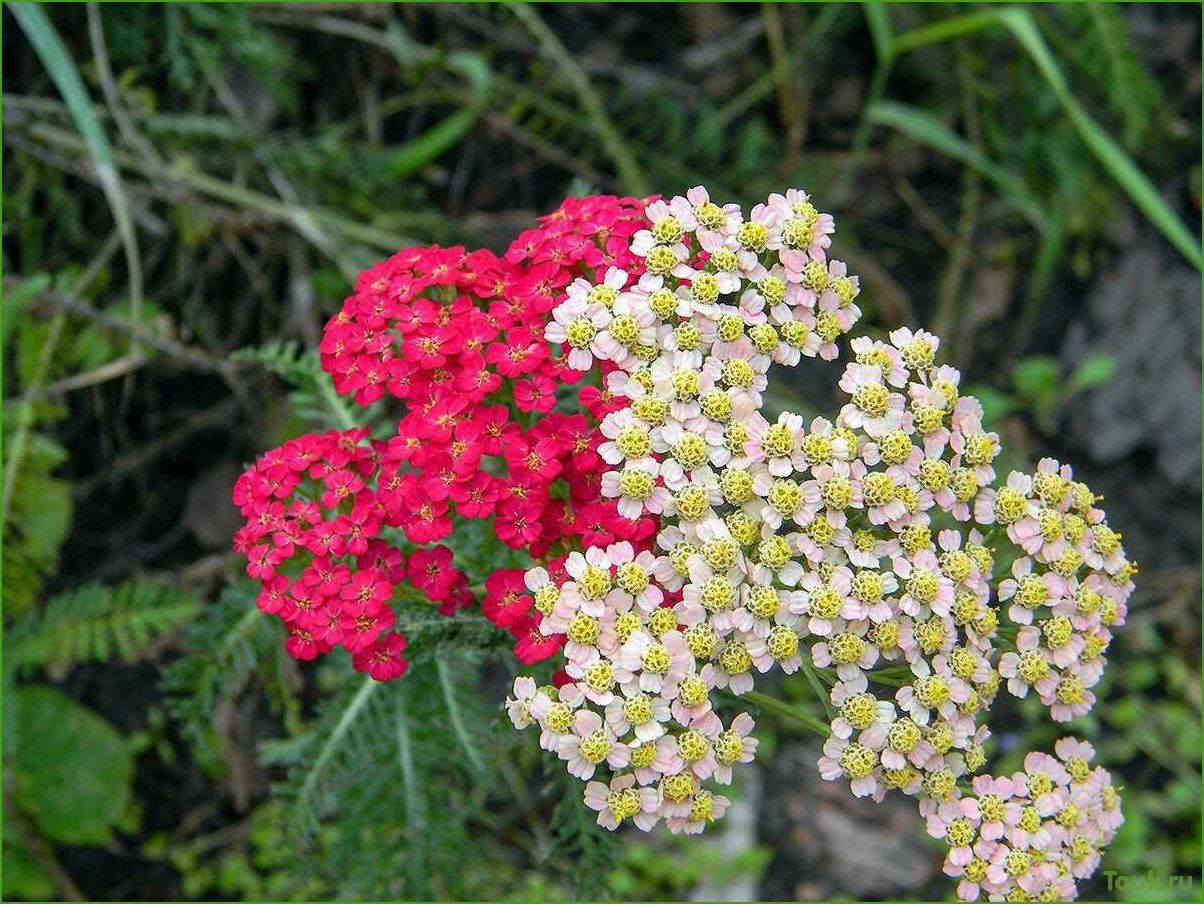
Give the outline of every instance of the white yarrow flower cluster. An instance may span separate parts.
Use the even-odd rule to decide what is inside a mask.
[[[1002,682],[1022,696],[1031,686],[1059,720],[1089,709],[1112,626],[1123,622],[1134,569],[1087,489],[1055,462],[1042,461],[1033,477],[1014,473],[995,489],[999,436],[984,429],[980,403],[961,392],[959,371],[937,362],[938,337],[902,328],[880,341],[858,336],[839,385],[848,399],[833,420],[783,413],[771,422],[761,412],[769,365],[837,355],[836,341],[860,319],[858,280],[826,255],[834,225],[800,190],[772,195],[746,215],[736,204],[717,205],[702,187],[647,207],[648,228],[635,234],[631,248],[647,265],[638,280],[612,268],[602,291],[577,290],[557,309],[548,340],[560,342],[576,322],[591,338],[572,347],[615,366],[606,387],[628,404],[602,421],[603,495],[617,499],[624,517],[659,516],[655,550],[635,551],[627,542],[568,555],[554,604],[548,600],[541,631],[566,634],[565,668],[571,682],[553,691],[519,678],[510,710],[516,726],[538,725],[543,747],[556,752],[587,785],[585,799],[608,828],[629,820],[645,830],[663,819],[672,831],[699,831],[728,806],[706,783],[729,783],[733,766],[754,758],[751,716],[720,717],[718,689],[736,697],[751,691],[757,674],[804,669],[825,686],[832,718],[819,766],[823,778],[847,780],[854,794],[880,799],[892,788],[917,797],[926,815],[949,811],[985,764],[986,712]],[[1028,893],[993,872],[976,886],[990,894]],[[605,767],[609,785],[594,778]]]
[[[797,589],[807,571],[799,557],[801,529],[819,506],[818,492],[791,479],[806,464],[794,442],[807,431],[796,416],[770,425],[759,412],[770,363],[794,364],[803,356],[836,357],[835,340],[858,321],[858,280],[825,254],[834,225],[799,191],[773,195],[745,216],[737,205],[716,205],[701,186],[680,197],[647,206],[648,228],[633,236],[632,251],[645,259],[646,271],[637,281],[615,268],[606,273],[601,293],[577,286],[554,312],[547,339],[572,347],[570,366],[581,368],[596,358],[616,365],[607,387],[629,404],[604,418],[599,454],[610,467],[601,486],[626,517],[662,516],[656,551],[636,554],[628,542],[569,555],[556,602],[544,616],[541,631],[566,634],[565,670],[573,681],[553,692],[518,686],[510,707],[517,724],[538,724],[542,743],[565,760],[571,773],[587,781],[586,802],[610,828],[628,819],[644,829],[663,819],[673,831],[696,832],[723,813],[728,801],[705,785],[730,783],[733,766],[754,758],[753,719],[744,712],[725,722],[714,708],[716,688],[738,695],[752,688],[754,675],[779,665],[788,673],[800,668],[807,593]],[[608,785],[593,779],[602,766],[613,774]]]

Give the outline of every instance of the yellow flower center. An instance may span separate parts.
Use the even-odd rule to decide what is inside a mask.
[[[667,244],[675,243],[682,238],[684,231],[683,224],[675,217],[670,215],[661,218],[653,223],[650,231],[658,243]]]
[[[771,629],[766,641],[766,647],[772,657],[778,661],[785,661],[797,655],[799,648],[799,639],[797,634],[790,628],[780,625],[776,625]]]
[[[707,304],[713,303],[719,297],[720,291],[718,279],[714,274],[706,272],[699,272],[694,278],[689,289],[693,298],[702,303]]]
[[[711,420],[721,422],[727,421],[732,416],[732,404],[730,396],[724,390],[716,389],[703,395],[700,399],[700,403],[703,413]]]
[[[845,632],[833,636],[829,642],[829,650],[833,661],[838,665],[845,665],[854,663],[860,660],[866,649],[866,642],[856,634]]]
[[[850,779],[859,779],[869,776],[877,763],[877,756],[872,749],[857,742],[850,742],[841,752],[839,758],[839,765],[843,774]]]
[[[746,249],[759,253],[764,251],[769,237],[767,228],[764,224],[753,222],[746,222],[741,225],[737,231],[737,241]]]
[[[654,478],[646,471],[639,468],[625,467],[620,473],[618,484],[620,493],[627,498],[641,500],[649,498],[653,493],[655,486]]]
[[[995,502],[995,514],[998,521],[1002,524],[1010,524],[1022,517],[1027,512],[1027,503],[1025,497],[1017,490],[1005,486],[998,491]]]
[[[718,663],[722,669],[730,675],[739,675],[747,672],[752,665],[752,661],[745,645],[739,641],[731,640],[726,646],[720,655]]]
[[[722,379],[727,385],[743,389],[749,388],[755,380],[756,374],[751,364],[743,358],[733,358],[726,361],[723,366]]]
[[[645,259],[648,272],[661,276],[669,274],[679,263],[677,256],[670,247],[663,245],[657,245],[649,249]]]
[[[866,693],[860,693],[850,696],[842,705],[840,711],[842,717],[855,729],[860,731],[869,728],[877,719],[878,712],[876,699],[873,695]]]
[[[622,708],[623,716],[633,725],[642,725],[653,719],[653,709],[650,697],[646,694],[641,693],[624,701]]]
[[[633,768],[649,768],[656,757],[657,749],[655,743],[649,742],[636,747],[632,750],[630,762]]]
[[[860,411],[870,417],[880,417],[886,414],[890,395],[888,388],[880,384],[873,383],[860,386],[854,392],[852,398],[853,405]]]
[[[663,644],[655,643],[648,648],[644,653],[641,660],[644,671],[651,674],[666,674],[672,661],[668,650]]]
[[[673,448],[671,453],[674,459],[686,470],[696,469],[706,462],[708,458],[708,449],[705,440],[696,434],[685,434]]]
[[[596,642],[600,633],[600,625],[598,619],[581,612],[574,614],[569,623],[567,633],[569,639],[575,643],[588,645]]]
[[[692,656],[699,660],[706,660],[710,658],[718,644],[719,638],[715,630],[705,623],[699,623],[688,628],[684,634],[686,642]]]
[[[572,347],[579,349],[588,347],[596,335],[596,329],[590,319],[579,317],[571,320],[565,328],[566,339]]]
[[[592,565],[587,566],[578,582],[578,587],[583,597],[589,600],[597,600],[605,596],[611,590],[611,582],[610,575],[602,569]]]
[[[707,738],[697,731],[692,729],[684,732],[677,737],[678,752],[684,761],[692,763],[702,759],[710,750],[711,746]]]
[[[897,498],[898,488],[896,483],[890,475],[882,472],[873,472],[866,475],[862,482],[862,494],[865,505],[870,507],[885,506]]]
[[[707,699],[707,687],[697,675],[687,675],[679,685],[679,698],[686,707],[691,708],[702,705]]]

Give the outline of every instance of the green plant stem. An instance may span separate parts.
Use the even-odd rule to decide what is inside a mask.
[[[766,40],[770,52],[772,73],[778,97],[779,114],[784,127],[786,151],[783,167],[789,167],[797,157],[802,132],[798,114],[798,106],[795,102],[792,75],[794,63],[787,51],[785,36],[777,5],[762,0],[761,11]]]
[[[506,6],[523,24],[540,45],[542,50],[561,70],[589,119],[598,138],[616,166],[626,189],[634,195],[645,196],[649,190],[645,177],[628,147],[607,115],[597,94],[590,85],[589,79],[560,40],[541,18],[536,9],[523,1]]]
[[[823,683],[812,665],[804,658],[801,663],[801,669],[805,677],[823,706],[830,720],[833,715],[830,703],[830,691]]]
[[[743,695],[743,698],[761,707],[798,722],[809,730],[823,738],[827,738],[830,734],[829,726],[811,714],[802,711],[774,697],[759,691],[749,691]]]
[[[933,316],[933,329],[936,334],[948,338],[954,350],[955,364],[965,367],[960,326],[960,301],[982,200],[982,185],[980,174],[974,168],[967,168],[963,174],[957,233],[938,284],[937,300]],[[971,85],[966,49],[962,41],[955,44],[957,80],[965,129],[972,146],[981,147],[981,139],[977,105]]]
[[[403,691],[399,689],[397,693],[396,731],[398,754],[398,766],[402,778],[406,820],[405,830],[415,862],[411,877],[416,886],[411,890],[415,898],[423,897],[426,887],[426,843],[428,835],[421,792],[414,761],[413,746],[404,705]]]
[[[59,310],[53,319],[40,352],[34,374],[28,385],[21,387],[23,396],[29,400],[17,407],[17,425],[11,441],[4,470],[2,494],[0,498],[0,533],[7,524],[11,509],[16,484],[28,439],[28,435],[33,426],[35,411],[32,400],[36,398],[47,376],[66,318],[66,312]],[[112,257],[121,243],[119,232],[114,232],[73,287],[72,294],[86,290]]]
[[[112,212],[124,249],[130,286],[130,314],[132,322],[137,325],[140,319],[143,293],[143,270],[137,235],[129,203],[107,135],[97,119],[89,96],[75,63],[43,8],[38,3],[6,3],[24,32],[55,85],[69,110],[95,169],[97,178]],[[131,335],[130,353],[136,355],[138,351],[136,339]],[[107,75],[107,57],[102,57],[101,76]]]
[[[316,383],[324,403],[341,430],[351,430],[363,425],[360,420],[356,417],[348,403],[334,388],[332,380],[328,374],[323,373],[316,377]]]
[[[300,796],[302,800],[307,801],[311,799],[319,778],[328,761],[338,749],[343,739],[375,691],[382,684],[366,676],[363,683],[342,714],[326,742],[313,762],[307,773],[301,788]]]
[[[465,726],[456,693],[450,667],[445,657],[437,657],[436,664],[445,703],[452,728],[474,771],[480,775],[485,773],[486,768],[483,756]]]
[[[861,167],[868,148],[869,139],[874,123],[871,115],[883,99],[893,66],[893,58],[878,63],[871,80],[862,114],[855,132],[845,164],[834,186],[833,195],[837,198],[846,198],[856,174]]]

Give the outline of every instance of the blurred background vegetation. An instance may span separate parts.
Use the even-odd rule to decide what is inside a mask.
[[[5,898],[727,898],[922,897],[951,895],[907,801],[869,810],[817,778],[808,741],[766,717],[761,760],[722,831],[703,843],[601,834],[546,760],[499,718],[509,654],[482,618],[407,625],[415,662],[402,682],[369,685],[339,660],[313,669],[284,657],[276,624],[259,614],[228,542],[237,523],[228,490],[244,463],[303,429],[353,423],[364,414],[333,396],[311,350],[359,269],[408,243],[464,243],[498,248],[570,192],[673,193],[703,181],[719,195],[748,202],[784,185],[804,185],[840,223],[835,249],[862,278],[871,329],[926,325],[946,338],[947,359],[965,370],[1018,464],[1050,453],[1069,459],[1097,490],[1142,568],[1129,625],[1115,644],[1104,699],[1083,729],[1124,783],[1127,822],[1103,868],[1196,875],[1200,866],[1200,20],[1198,4],[972,5],[574,4],[6,4],[3,22],[3,894]],[[1000,704],[996,748],[1005,761],[1056,736],[1039,711]],[[834,373],[813,366],[779,379],[780,404],[825,407]]]

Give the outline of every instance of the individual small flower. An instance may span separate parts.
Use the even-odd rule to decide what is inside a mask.
[[[374,641],[353,656],[353,667],[360,672],[366,672],[376,681],[386,681],[399,677],[404,674],[408,667],[408,663],[402,655],[406,645],[406,640],[401,634],[389,633],[382,638]]]
[[[520,730],[536,723],[531,711],[531,705],[539,691],[536,682],[528,676],[520,676],[515,679],[513,687],[514,696],[507,699],[506,704],[507,713],[514,727]]]
[[[878,758],[877,751],[857,741],[835,737],[831,737],[823,744],[823,754],[819,761],[820,775],[826,780],[847,779],[855,796],[860,797],[869,796],[879,801],[885,794],[885,789],[875,775]]]
[[[658,694],[667,686],[676,686],[693,666],[693,658],[683,635],[677,631],[668,631],[657,638],[644,631],[638,631],[633,633],[619,651],[617,662],[621,669],[632,675],[624,686],[625,692],[638,690],[645,693]]]
[[[586,786],[584,796],[585,805],[598,812],[597,823],[605,828],[615,830],[625,819],[631,819],[641,830],[648,831],[660,820],[656,812],[659,802],[656,790],[650,787],[637,787],[635,775],[628,773],[619,775],[611,779],[609,786],[597,781],[591,781]]]
[[[843,407],[840,414],[840,422],[848,427],[864,430],[867,435],[873,438],[880,438],[901,425],[904,408],[904,399],[900,394],[891,392],[884,383],[881,369],[874,365],[850,363],[840,381],[839,387],[851,396],[850,402]]]
[[[754,720],[746,713],[741,713],[732,720],[729,728],[719,733],[714,744],[715,757],[717,765],[712,776],[713,780],[720,784],[730,784],[732,775],[732,766],[738,763],[747,763],[753,761],[759,740],[749,735],[754,727]]]
[[[558,306],[553,314],[554,320],[545,330],[545,339],[568,346],[569,351],[567,357],[568,366],[576,370],[586,371],[591,367],[594,357],[604,355],[605,343],[600,340],[600,333],[609,323],[612,316],[610,311],[601,304],[588,302],[583,296],[569,300]]]
[[[628,763],[630,749],[619,743],[605,726],[601,716],[590,710],[580,710],[575,714],[571,734],[566,735],[558,742],[557,754],[568,763],[568,772],[585,781],[592,777],[598,765],[605,762],[611,769],[620,769]]]

